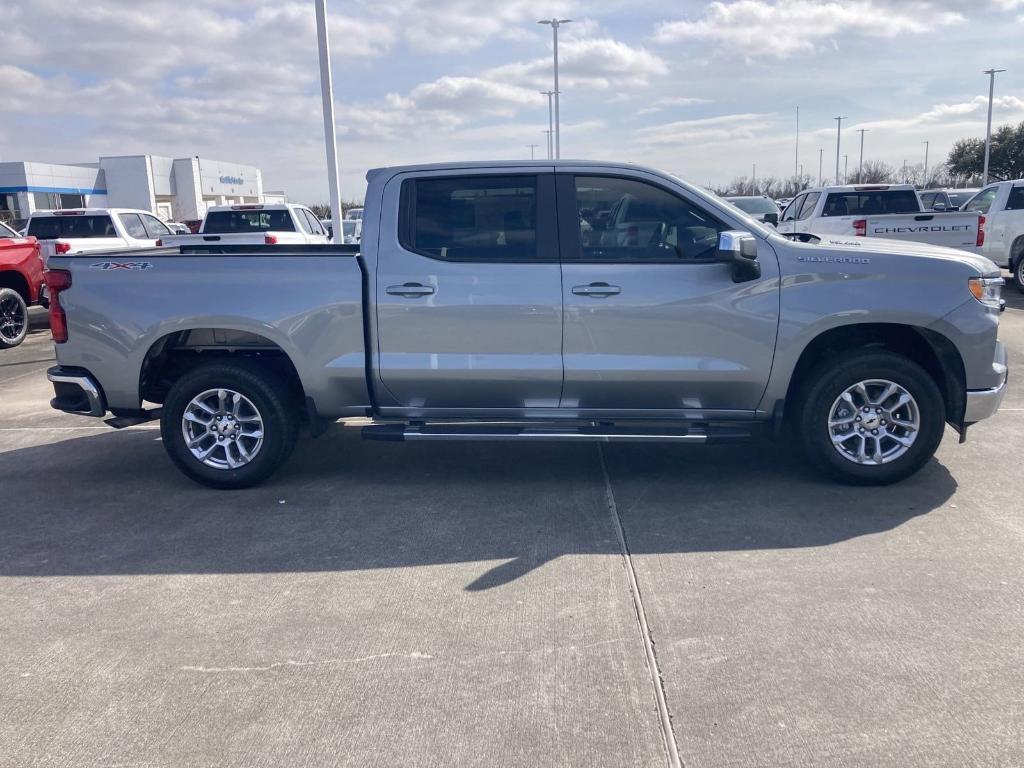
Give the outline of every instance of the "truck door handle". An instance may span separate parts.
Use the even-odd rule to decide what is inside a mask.
[[[603,298],[619,294],[621,290],[618,286],[614,286],[604,282],[595,282],[588,285],[581,285],[572,287],[572,293],[581,296],[587,296],[595,298]]]
[[[387,286],[386,293],[390,295],[410,298],[414,298],[431,295],[435,293],[435,287],[429,286],[418,283],[411,282],[400,285]]]

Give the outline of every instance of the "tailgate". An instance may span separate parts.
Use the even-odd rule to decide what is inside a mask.
[[[940,246],[973,251],[978,251],[978,231],[980,214],[953,212],[948,213],[936,212],[935,213],[899,214],[871,217],[866,218],[865,235],[869,237],[914,241]]]

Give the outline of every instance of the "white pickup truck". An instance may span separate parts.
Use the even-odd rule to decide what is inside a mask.
[[[1024,293],[1024,179],[992,183],[982,189],[963,206],[963,211],[983,216],[985,221],[985,237],[980,253],[1002,267],[1008,267],[1013,275],[1013,282]]]
[[[45,263],[54,255],[74,254],[94,251],[151,248],[155,246],[159,239],[169,236],[171,232],[167,226],[148,211],[122,208],[83,208],[40,211],[32,213],[27,226],[27,235],[35,237],[40,242],[40,253]]]
[[[959,249],[977,253],[983,245],[985,218],[977,212],[940,212],[923,210],[917,193],[912,185],[858,185],[829,187],[806,190],[794,198],[784,211],[778,227],[779,233],[799,239],[824,235],[841,235],[906,240]]]
[[[329,237],[321,222],[312,211],[303,206],[289,203],[272,204],[245,204],[210,207],[197,234],[181,235],[171,235],[161,238],[159,245],[168,246],[194,245],[213,243],[225,245],[324,244],[329,242]]]

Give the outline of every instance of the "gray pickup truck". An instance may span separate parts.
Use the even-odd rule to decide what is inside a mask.
[[[390,440],[517,440],[710,442],[762,435],[792,435],[812,463],[848,483],[888,483],[907,477],[931,459],[949,422],[964,437],[968,426],[997,412],[1007,380],[1006,352],[997,338],[1002,280],[996,265],[979,255],[905,242],[825,237],[813,243],[792,242],[723,201],[669,175],[635,165],[568,162],[468,163],[387,168],[369,172],[362,245],[195,246],[53,257],[50,263],[51,320],[59,365],[49,371],[56,409],[101,417],[112,412],[114,426],[160,417],[165,450],[187,476],[213,487],[236,488],[257,484],[285,462],[304,424],[315,436],[329,420],[369,416],[364,438]]]

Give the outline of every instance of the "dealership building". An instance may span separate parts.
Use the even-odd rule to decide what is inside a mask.
[[[57,164],[34,162],[0,162],[0,219],[25,219],[35,210],[83,207],[118,207],[148,210],[166,220],[186,221],[202,219],[209,205],[284,202],[284,193],[267,193],[263,191],[261,171],[255,167],[197,157],[174,158],[152,155],[105,156],[92,163]]]

